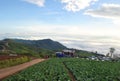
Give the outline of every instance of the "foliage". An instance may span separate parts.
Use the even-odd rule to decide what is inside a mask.
[[[22,57],[12,58],[14,59],[10,58],[12,59],[1,60],[0,63],[0,68],[3,68],[16,65],[26,62],[30,60],[29,57],[25,56],[20,56]]]
[[[71,77],[68,74],[68,73],[67,69],[73,74],[76,80],[77,81],[120,81],[120,63],[118,62],[101,61],[91,61],[83,59],[73,58],[53,58],[55,59],[50,59],[41,63],[39,63],[33,66],[28,68],[29,69],[23,70],[23,71],[4,80],[2,81],[71,81]],[[68,67],[67,68],[66,70],[64,64]]]
[[[76,80],[77,81],[120,81],[120,75],[119,77],[120,73],[120,69],[119,66],[120,68],[120,64],[119,62],[115,62],[103,61],[105,62],[101,61],[91,61],[79,59],[71,59],[65,62],[66,65],[73,74],[75,76]]]
[[[39,63],[33,66],[28,68],[29,69],[24,70],[18,74],[12,76],[2,81],[71,81],[69,76],[68,75],[67,71],[62,63],[59,59],[51,59],[44,62],[40,63]]]
[[[110,49],[110,53],[111,55],[109,56],[113,57],[113,53],[115,52],[115,48],[111,47]]]
[[[99,56],[100,54],[95,53],[82,50],[76,50],[76,55],[79,57],[88,58],[86,57],[95,56]]]
[[[6,48],[5,49],[4,51],[0,51],[0,54],[3,54],[1,55],[6,54],[18,54],[22,55],[20,54],[25,55],[39,57],[43,57],[47,55],[47,56],[52,57],[54,56],[54,51],[46,49],[38,48],[31,45],[24,44],[24,43],[17,42],[13,41],[15,40],[9,39],[10,40],[6,39],[2,41],[1,40],[0,45],[1,45]]]
[[[110,51],[111,55],[113,52],[114,54],[115,48],[112,48],[111,46]]]
[[[55,41],[54,41],[50,39],[38,40],[25,40],[17,39],[13,39],[13,41],[20,43],[29,45],[36,48],[40,48],[44,49],[53,50],[65,49],[67,48],[60,43]]]

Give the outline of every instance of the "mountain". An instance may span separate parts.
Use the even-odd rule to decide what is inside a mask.
[[[18,43],[16,42],[11,39],[6,39],[1,41],[0,42],[0,50],[1,54],[11,54],[9,53],[15,54],[13,53],[18,54],[28,54],[29,52],[30,56],[33,52],[35,55],[36,51],[35,53],[34,48],[31,47],[23,44],[22,43]]]
[[[60,51],[64,49],[71,49],[64,46],[60,43],[52,40],[51,39],[37,40],[30,40],[14,39],[3,39],[5,40],[1,40],[0,43],[0,54],[12,54],[10,53],[15,54],[20,54],[34,56],[41,57],[45,57],[46,55],[51,57],[55,56],[55,52],[58,51]],[[99,55],[100,54],[89,52],[88,51],[73,49],[76,50],[76,55],[80,57],[86,57]]]
[[[33,46],[33,47],[46,49],[51,50],[60,50],[68,48],[66,47],[60,43],[56,41],[54,41],[50,39],[36,40],[24,40],[18,39],[14,39],[15,42],[21,43]]]
[[[35,56],[39,57],[37,56],[43,57],[47,55],[48,56],[55,56],[55,50],[58,51],[56,50],[61,50],[67,48],[58,42],[54,41],[50,39],[38,40],[28,40],[14,39],[3,39],[5,40],[1,40],[0,43],[0,54],[11,54],[9,53],[15,54],[19,54],[30,55]]]

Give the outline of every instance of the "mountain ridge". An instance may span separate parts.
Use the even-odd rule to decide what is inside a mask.
[[[50,39],[34,40],[28,40],[16,39],[12,39],[16,42],[21,43],[34,46],[34,47],[46,49],[51,50],[56,50],[63,49],[67,49],[67,47],[56,41],[54,41]]]
[[[23,54],[27,55],[38,56],[43,57],[47,55],[50,56],[55,56],[55,51],[62,50],[62,49],[66,49],[68,47],[66,47],[60,43],[52,40],[50,39],[36,40],[30,40],[16,39],[3,39],[5,40],[1,40],[0,43],[0,54],[12,54],[10,53],[15,54]]]
[[[66,47],[60,43],[56,41],[51,40],[51,39],[35,40],[31,40],[15,39],[3,39],[5,40],[1,40],[0,43],[0,54],[12,54],[10,53],[15,54],[19,54],[35,56],[40,57],[44,57],[46,56],[53,57],[57,56],[55,54],[55,52],[60,51],[64,50],[62,49],[67,49],[71,50],[71,49]],[[72,50],[76,50],[76,56],[81,57],[86,57],[99,55],[97,53],[93,53],[83,50],[76,49],[72,49]]]

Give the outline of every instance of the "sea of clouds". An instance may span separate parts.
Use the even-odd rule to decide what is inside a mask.
[[[51,39],[55,41],[57,41],[70,48],[74,48],[82,50],[92,51],[93,52],[97,51],[98,53],[105,54],[109,53],[109,48],[113,47],[114,48],[116,49],[115,53],[118,54],[120,54],[120,40],[119,42],[120,38],[119,37],[99,36],[95,36],[79,35],[68,35],[62,34],[64,35],[60,34],[55,34],[39,33],[23,33],[25,34],[19,33],[7,33],[5,34],[0,34],[1,40],[7,38],[23,39],[30,40],[36,40],[47,39]]]

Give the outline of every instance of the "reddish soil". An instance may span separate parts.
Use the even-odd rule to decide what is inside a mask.
[[[2,69],[0,69],[0,81],[4,78],[9,76],[22,70],[28,67],[43,61],[45,61],[45,59],[35,59],[31,61],[26,63],[15,66]]]
[[[18,55],[20,56],[14,56],[4,55],[0,55],[0,62],[2,60],[13,59],[18,58],[23,56]]]

